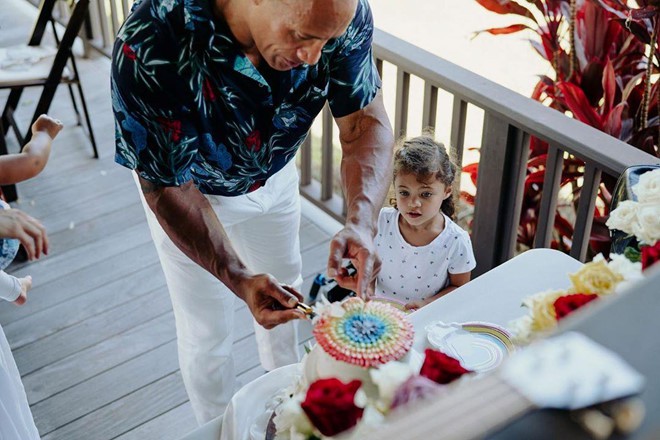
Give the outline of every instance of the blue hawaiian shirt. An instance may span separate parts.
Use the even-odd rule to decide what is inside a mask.
[[[286,72],[267,69],[266,79],[243,54],[225,22],[213,16],[209,0],[144,0],[136,6],[120,30],[114,45],[111,83],[116,137],[116,162],[131,169],[136,169],[142,178],[162,186],[178,186],[192,180],[202,193],[229,196],[240,195],[255,190],[293,158],[317,115],[327,100],[335,118],[345,116],[368,105],[376,95],[381,84],[372,55],[373,20],[367,0],[359,0],[355,16],[344,35],[327,43],[317,65],[303,65]]]

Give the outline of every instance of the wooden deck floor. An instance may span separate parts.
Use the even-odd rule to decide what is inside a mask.
[[[79,61],[79,65],[101,155],[99,160],[92,159],[90,144],[75,120],[66,88],[60,87],[50,114],[61,119],[67,125],[54,144],[51,159],[45,171],[33,180],[19,185],[20,200],[15,206],[40,219],[48,230],[51,247],[49,256],[36,262],[12,265],[8,271],[17,276],[32,275],[35,282],[24,307],[1,302],[0,320],[13,351],[40,434],[44,439],[89,440],[121,439],[158,440],[176,439],[193,429],[196,425],[182,382],[177,361],[174,320],[164,279],[130,172],[113,163],[113,121],[109,92],[109,60],[99,56]],[[314,275],[325,267],[332,222],[305,203],[300,233],[303,255],[306,293]],[[261,375],[249,312],[243,304],[236,311],[235,359],[239,382],[244,383]],[[24,6],[22,0],[10,0],[0,19],[0,41],[7,46],[25,41],[37,12]],[[29,118],[37,98],[36,93],[27,93],[18,116]],[[18,151],[13,136],[8,136],[10,151]],[[309,336],[309,326],[302,326],[303,339]],[[3,106],[7,93],[1,93],[0,102]]]

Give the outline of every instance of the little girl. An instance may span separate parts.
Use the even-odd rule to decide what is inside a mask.
[[[4,201],[0,205],[0,299],[11,301],[18,306],[24,304],[32,284],[31,276],[17,278],[7,274],[2,270],[12,261],[18,248],[19,241],[23,244],[30,259],[37,258],[48,252],[48,243],[45,230],[38,221],[18,210],[12,209]],[[0,439],[15,440],[39,440],[39,434],[32,417],[23,385],[6,337],[0,325]],[[21,153],[0,155],[0,184],[16,183],[30,178],[42,171],[48,161],[52,141],[63,127],[60,122],[42,114],[32,126],[32,139],[23,148]]]
[[[452,185],[455,179],[456,167],[450,159],[444,146],[426,135],[406,140],[395,154],[393,174],[395,197],[394,207],[383,208],[379,214],[377,235],[375,240],[377,253],[383,263],[376,281],[375,292],[376,297],[392,300],[402,304],[406,309],[415,310],[437,299],[469,281],[471,272],[476,265],[469,235],[451,220],[455,208],[452,198]]]
[[[62,123],[46,115],[41,115],[32,126],[32,138],[23,148],[21,152],[17,154],[0,155],[0,185],[17,183],[35,176],[43,170],[49,158],[52,141],[62,129]],[[16,238],[0,238],[0,298],[21,305],[25,302],[27,293],[31,287],[32,281],[30,276],[17,278],[7,274],[3,271],[13,260],[18,250],[19,238],[26,243],[34,241],[34,245],[30,246],[27,250],[29,258],[39,258],[42,252],[47,252],[47,242],[43,228],[37,221],[22,213],[16,213],[15,224],[21,223],[26,225],[26,231]],[[9,205],[0,199],[0,210],[11,209]]]

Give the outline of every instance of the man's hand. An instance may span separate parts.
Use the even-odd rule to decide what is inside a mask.
[[[280,324],[296,319],[301,319],[305,317],[304,313],[294,308],[299,301],[302,301],[302,296],[291,287],[284,285],[280,285],[275,278],[268,274],[258,274],[246,278],[237,286],[241,293],[239,295],[247,304],[256,321],[266,329],[271,329]]]
[[[0,210],[0,236],[7,238],[17,238],[25,248],[27,252],[29,259],[32,260],[48,253],[48,240],[44,226],[39,221],[17,209]]]
[[[380,270],[381,263],[375,252],[373,236],[371,230],[362,229],[352,225],[347,225],[334,236],[330,244],[330,252],[327,271],[329,277],[334,278],[341,287],[354,291],[359,297],[366,298],[373,295],[374,281]],[[344,258],[350,259],[357,272],[353,276],[349,275],[347,270],[341,266]]]
[[[23,305],[27,300],[27,292],[31,289],[32,285],[32,277],[28,275],[28,276],[19,279],[21,287],[21,292],[19,296],[13,303],[19,306]]]

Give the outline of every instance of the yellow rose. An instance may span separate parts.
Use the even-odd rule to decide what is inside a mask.
[[[603,259],[599,261],[587,263],[577,272],[569,275],[571,281],[573,286],[568,292],[575,293],[588,293],[602,295],[613,293],[616,285],[624,279],[623,276],[611,270]]]
[[[530,328],[531,332],[543,331],[551,329],[555,327],[557,323],[556,315],[554,307],[554,303],[557,298],[566,295],[566,291],[561,290],[553,291],[542,292],[527,298],[523,301],[523,305],[529,309],[531,317]]]

